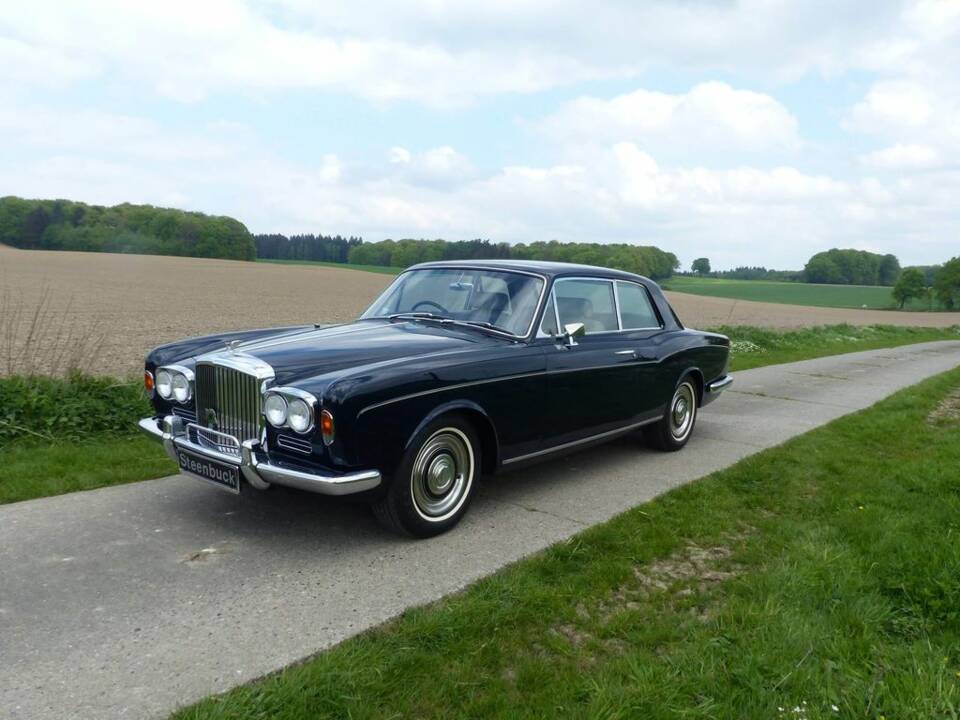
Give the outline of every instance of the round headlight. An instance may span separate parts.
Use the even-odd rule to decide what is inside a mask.
[[[273,425],[277,427],[281,427],[285,424],[287,417],[287,403],[283,396],[274,393],[269,395],[264,402],[264,413],[268,421]]]
[[[156,390],[161,397],[168,400],[171,396],[173,391],[172,384],[173,380],[172,375],[168,370],[160,370],[156,376]]]
[[[173,395],[177,402],[184,403],[189,400],[191,394],[189,381],[186,376],[181,373],[173,373],[172,383]]]
[[[311,428],[313,421],[311,409],[307,402],[301,399],[292,399],[288,406],[287,418],[289,426],[295,431],[302,434]]]

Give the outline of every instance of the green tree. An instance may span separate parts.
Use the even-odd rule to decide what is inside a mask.
[[[945,308],[950,309],[960,307],[960,255],[946,262],[937,272],[934,279],[933,287],[936,297]]]
[[[926,288],[925,283],[925,279],[923,271],[918,268],[906,268],[901,274],[899,279],[893,289],[893,295],[898,304],[899,309],[903,309],[905,305],[909,300],[922,297]]]
[[[702,276],[702,275],[709,274],[711,270],[710,262],[708,258],[702,257],[694,260],[691,267],[692,271]]]

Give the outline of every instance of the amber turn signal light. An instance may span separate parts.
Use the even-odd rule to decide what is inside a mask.
[[[320,412],[320,429],[323,440],[326,445],[330,445],[334,439],[334,422],[332,414],[327,410],[325,409]]]
[[[145,389],[148,393],[152,393],[154,389],[154,377],[150,371],[144,371],[144,385]]]

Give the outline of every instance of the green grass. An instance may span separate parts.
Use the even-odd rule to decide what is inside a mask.
[[[13,443],[0,449],[0,504],[8,503],[154,478],[177,473],[176,466],[159,445],[146,438],[105,436],[82,441],[52,443],[24,442]]]
[[[884,309],[896,309],[891,287],[828,285],[771,281],[733,280],[676,276],[662,283],[665,288],[673,291],[708,296],[786,304],[826,307]],[[926,301],[913,300],[904,309],[920,311],[931,309]],[[936,304],[932,309],[939,309]]]
[[[308,265],[312,265],[344,269],[348,269],[372,272],[394,275],[396,275],[406,268],[388,266],[353,264],[303,260],[269,259],[258,259],[257,262],[281,264]]]
[[[960,704],[960,418],[933,424],[927,417],[951,389],[960,409],[960,369],[891,396],[874,408],[847,417],[665,495],[504,570],[441,602],[405,612],[400,618],[291,668],[176,713],[177,720],[349,718],[890,718],[958,718]]]
[[[731,337],[731,369],[735,371],[845,353],[900,346],[931,341],[960,339],[960,326],[945,328],[918,328],[910,327],[833,325],[787,331],[779,331],[749,326],[720,327],[714,330]]]

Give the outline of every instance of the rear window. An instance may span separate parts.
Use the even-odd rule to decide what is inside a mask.
[[[617,281],[617,290],[623,329],[636,329],[657,328],[661,326],[660,320],[653,306],[648,291],[640,285],[634,283]]]

